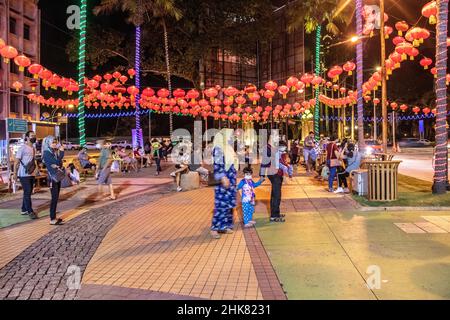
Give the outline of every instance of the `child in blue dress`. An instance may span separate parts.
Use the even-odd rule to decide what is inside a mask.
[[[254,211],[255,201],[255,196],[254,189],[261,185],[264,180],[263,176],[258,182],[254,182],[252,178],[253,171],[252,171],[251,167],[247,167],[243,169],[244,175],[244,179],[241,180],[236,190],[242,190],[242,206],[244,226],[247,228],[253,226],[256,222],[252,220]]]

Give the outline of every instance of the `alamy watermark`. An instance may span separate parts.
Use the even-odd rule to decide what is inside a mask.
[[[66,284],[69,290],[77,290],[81,289],[81,269],[79,266],[75,265],[70,265],[67,270],[66,275],[70,276],[67,279]]]

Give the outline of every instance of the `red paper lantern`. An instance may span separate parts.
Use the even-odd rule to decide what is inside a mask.
[[[428,115],[431,111],[432,110],[428,107],[426,107],[422,109],[422,112],[426,115]]]
[[[296,86],[299,81],[300,80],[296,77],[292,76],[288,78],[286,82],[286,85],[294,91],[296,90]]]
[[[416,106],[412,108],[412,110],[417,116],[418,112],[420,112],[420,107]]]
[[[432,59],[425,57],[424,58],[420,60],[420,65],[424,67],[425,70],[428,69],[429,66],[433,63]]]
[[[4,47],[0,49],[0,53],[3,58],[5,63],[9,63],[10,58],[11,59],[14,59],[18,54],[18,53],[17,49],[11,46],[4,46]]]
[[[198,91],[194,89],[189,90],[186,94],[186,98],[191,99],[191,101],[195,101],[199,96],[200,95]]]
[[[42,71],[43,67],[39,64],[35,63],[36,64],[32,64],[28,67],[28,71],[32,74],[35,79],[38,79],[38,74]]]
[[[421,11],[423,16],[429,19],[429,23],[432,24],[432,25],[437,23],[437,10],[436,1],[431,1],[423,6],[422,11]]]
[[[355,70],[356,66],[356,64],[354,62],[348,61],[343,65],[343,70],[348,73],[349,76],[351,76],[353,71]]]
[[[397,29],[399,37],[403,35],[403,32],[405,32],[409,29],[409,25],[404,21],[400,21],[395,24],[395,28]]]
[[[273,81],[269,81],[265,84],[265,88],[266,90],[275,91],[278,87],[277,83]]]
[[[117,82],[121,76],[122,76],[120,72],[116,71],[111,75],[116,79]]]
[[[173,91],[173,96],[177,99],[182,99],[184,98],[186,94],[184,90],[179,88]]]
[[[12,86],[17,92],[22,89],[23,86],[21,82],[17,81],[15,81],[12,85]]]
[[[31,60],[27,57],[24,55],[19,55],[14,58],[14,60],[15,64],[19,66],[19,71],[23,72],[25,68],[31,65]]]
[[[136,72],[135,70],[131,68],[131,70],[130,68],[127,72],[131,80],[132,78],[133,80],[134,75],[135,77]]]
[[[283,97],[283,99],[286,99],[287,95],[289,92],[289,88],[287,86],[283,85],[281,86],[279,86],[278,89],[279,95],[280,93]]]
[[[228,97],[233,97],[239,93],[239,90],[234,87],[230,86],[226,88],[225,88],[223,92],[224,92],[224,94]]]
[[[218,91],[214,88],[209,88],[205,90],[204,89],[204,94],[209,98],[211,99],[209,100],[213,100],[218,94]]]
[[[395,36],[397,37],[394,37],[392,41],[395,46],[396,46],[401,43],[405,42],[405,38],[404,38],[400,36]]]
[[[389,37],[393,32],[393,28],[390,26],[386,26],[384,27],[385,35],[385,39],[388,39]]]
[[[342,73],[343,71],[342,67],[336,65],[336,66],[331,67],[327,74],[329,78],[333,79],[333,83],[334,82],[338,81],[339,77]]]
[[[312,74],[306,73],[303,75],[302,76],[300,80],[307,86],[305,87],[309,87],[312,80],[313,80],[314,76]]]
[[[110,82],[110,81],[113,77],[111,74],[107,73],[102,77],[108,82]]]
[[[157,91],[157,96],[161,98],[165,98],[169,97],[170,93],[166,88],[163,88]]]
[[[246,99],[242,96],[238,96],[235,100],[238,105],[239,108],[246,103]]]
[[[275,92],[271,90],[266,90],[264,93],[264,98],[265,96],[266,100],[267,98],[269,103],[272,102],[272,98],[275,96]]]

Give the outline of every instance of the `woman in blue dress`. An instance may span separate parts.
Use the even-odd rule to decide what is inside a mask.
[[[216,239],[220,238],[219,233],[232,233],[233,223],[233,211],[236,206],[236,182],[237,168],[239,168],[239,163],[233,147],[233,129],[222,129],[214,138],[213,156],[214,166],[214,177],[216,181],[222,182],[215,187],[215,203],[214,212],[212,220],[211,232],[211,236]]]

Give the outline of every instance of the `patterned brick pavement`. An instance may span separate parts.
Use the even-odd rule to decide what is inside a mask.
[[[209,237],[210,220],[213,207],[213,188],[207,188],[166,197],[134,211],[119,221],[106,237],[90,263],[84,275],[79,298],[98,296],[98,286],[103,286],[147,290],[165,295],[169,294],[208,299],[286,299],[268,258],[254,230],[243,231],[240,223],[236,223],[235,233],[223,236],[219,241]]]
[[[104,237],[120,217],[136,207],[142,206],[162,196],[155,189],[153,192],[140,195],[130,199],[124,199],[93,210],[87,213],[74,218],[66,224],[55,229],[45,235],[35,242],[0,270],[0,299],[74,299],[77,293],[75,289],[69,290],[67,284],[68,275],[66,273],[69,265],[77,265],[82,273]]]

